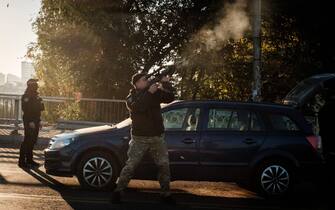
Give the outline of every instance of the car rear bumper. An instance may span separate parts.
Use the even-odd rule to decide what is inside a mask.
[[[67,152],[61,151],[63,150],[58,151],[46,149],[44,152],[45,160],[44,166],[47,174],[58,176],[73,177],[74,173],[71,166],[71,159],[67,154]]]

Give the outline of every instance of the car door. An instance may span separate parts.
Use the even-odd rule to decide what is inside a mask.
[[[196,171],[199,165],[198,146],[200,138],[199,124],[200,118],[200,107],[192,106],[175,106],[163,110],[162,113],[163,121],[165,129],[165,140],[167,144],[169,155],[171,173],[172,179],[187,180],[197,180]],[[146,179],[156,179],[157,175],[157,168],[148,153],[146,154],[137,171],[137,178]]]
[[[262,121],[258,113],[254,111],[250,111],[246,109],[241,109],[221,107],[208,107],[205,112],[206,119],[205,117],[204,129],[200,143],[200,173],[201,179],[206,180],[214,180],[233,181],[237,179],[243,179],[247,169],[249,162],[255,154],[263,142],[266,134]]]
[[[185,107],[181,107],[175,108],[165,111],[162,115],[164,120],[165,132],[165,137],[168,147],[171,173],[173,179],[186,180],[197,180],[196,171],[198,170],[199,162],[198,147],[199,141],[201,137],[200,126],[200,114],[201,112],[200,107],[192,106],[194,107],[189,106]]]

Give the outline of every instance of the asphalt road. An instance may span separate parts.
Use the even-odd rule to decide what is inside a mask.
[[[119,205],[111,204],[109,200],[111,192],[97,192],[84,190],[80,188],[76,178],[65,178],[46,175],[43,167],[32,170],[24,170],[17,167],[18,149],[17,144],[13,146],[2,145],[0,140],[0,209],[12,210],[21,209],[58,209],[64,210],[71,209],[144,209],[181,209],[185,210],[190,209],[211,209],[215,210],[242,209],[250,210],[257,209],[267,210],[278,209],[291,210],[302,209],[315,209],[319,210],[328,209],[334,209],[330,202],[332,194],[321,190],[311,183],[304,183],[299,185],[292,196],[288,199],[280,200],[266,200],[258,196],[254,193],[240,187],[233,183],[195,182],[188,182],[180,181],[172,182],[172,189],[177,202],[177,206],[165,206],[159,203],[159,186],[157,182],[152,181],[132,180],[123,198],[125,203]],[[39,150],[35,150],[35,159],[43,164],[43,151],[41,147]]]

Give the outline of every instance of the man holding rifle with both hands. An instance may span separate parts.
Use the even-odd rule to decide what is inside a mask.
[[[118,179],[116,188],[113,193],[111,201],[113,203],[121,203],[121,195],[127,186],[142,158],[147,152],[151,156],[158,168],[158,178],[161,188],[161,199],[163,203],[170,204],[175,204],[175,200],[172,197],[170,191],[170,173],[168,152],[166,143],[164,137],[164,127],[160,104],[163,103],[171,103],[174,99],[174,89],[169,81],[169,77],[164,74],[157,76],[152,80],[148,79],[149,75],[145,73],[136,73],[132,78],[133,89],[130,90],[130,94],[127,97],[127,107],[129,111],[132,122],[131,136],[132,136],[127,154],[128,158],[125,165],[122,170]]]

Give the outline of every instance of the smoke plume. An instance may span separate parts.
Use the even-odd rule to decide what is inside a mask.
[[[243,37],[243,36],[247,30],[251,29],[249,19],[247,12],[247,0],[237,0],[233,3],[229,3],[225,4],[223,9],[220,14],[222,14],[221,18],[219,18],[218,23],[211,27],[206,26],[199,31],[195,38],[198,38],[201,43],[205,43],[206,49],[209,50],[221,49],[221,48],[225,41],[232,39],[237,40]]]

